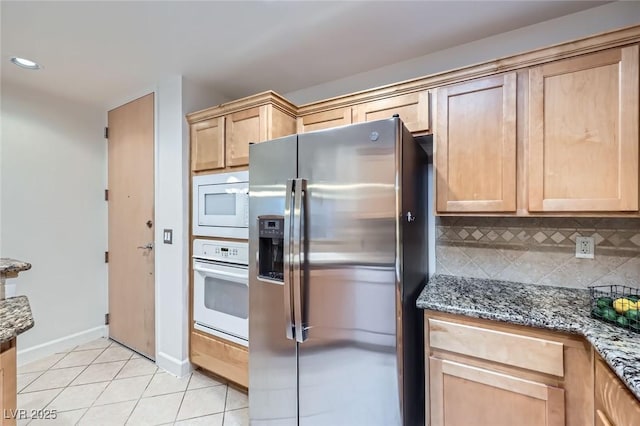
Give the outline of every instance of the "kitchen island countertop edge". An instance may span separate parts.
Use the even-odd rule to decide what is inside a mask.
[[[0,344],[12,339],[18,335],[30,329],[34,326],[34,320],[27,296],[18,296],[16,297],[8,298],[4,300],[0,300]]]

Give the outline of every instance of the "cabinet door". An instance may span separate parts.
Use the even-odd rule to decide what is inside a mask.
[[[619,379],[613,373],[601,358],[596,358],[595,369],[595,392],[596,424],[622,426],[630,426],[639,424],[640,420],[640,403]]]
[[[398,114],[409,131],[413,133],[421,132],[425,132],[430,129],[429,104],[429,95],[428,91],[422,91],[402,95],[394,96],[358,105],[354,107],[355,115],[354,122],[364,122],[390,118],[395,114]]]
[[[191,331],[190,358],[193,363],[215,374],[232,381],[244,387],[248,387],[248,352],[247,348],[214,336],[201,333],[197,331]]]
[[[224,117],[219,117],[196,123],[191,125],[191,144],[192,150],[191,155],[192,167],[192,171],[201,171],[225,168],[224,127]]]
[[[436,204],[437,212],[515,212],[516,208],[516,73],[509,73],[442,88],[437,90],[435,138]]]
[[[264,121],[267,128],[266,138],[259,141],[260,142],[295,134],[297,125],[295,116],[288,112],[284,112],[274,105],[267,105],[262,107],[262,114],[268,118]]]
[[[17,382],[16,359],[16,341],[14,337],[10,342],[6,342],[2,344],[0,358],[0,399],[1,403],[0,408],[2,412],[0,423],[1,426],[16,426],[16,420],[15,415],[17,408]]]
[[[564,390],[541,383],[523,379],[485,369],[431,357],[429,361],[430,389],[430,413],[432,426],[465,426],[472,425],[511,426],[565,426],[564,408]]]
[[[604,412],[600,410],[596,410],[595,423],[596,426],[614,426]]]
[[[326,111],[323,111],[299,117],[297,121],[297,128],[298,133],[302,133],[316,130],[320,130],[345,125],[352,124],[352,111],[351,107],[346,107],[344,108],[339,108]]]
[[[266,124],[262,113],[262,109],[267,107],[255,107],[228,115],[226,119],[226,160],[227,166],[246,166],[249,162],[249,142],[260,142],[266,140]]]
[[[571,211],[638,211],[638,142],[639,66],[638,45],[599,52],[538,66],[530,70],[529,87],[530,108],[529,121],[529,210],[546,212]]]

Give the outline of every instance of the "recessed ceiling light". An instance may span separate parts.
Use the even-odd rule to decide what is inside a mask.
[[[39,64],[35,62],[28,59],[17,57],[11,57],[10,60],[12,63],[22,68],[33,70],[37,70],[43,68]]]

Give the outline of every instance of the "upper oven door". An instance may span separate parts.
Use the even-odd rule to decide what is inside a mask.
[[[207,184],[199,184],[193,189],[197,190],[197,226],[203,226],[230,227],[248,227],[248,182],[241,182],[239,183]]]
[[[224,333],[230,334],[243,339],[248,340],[248,309],[249,305],[248,282],[248,271],[246,267],[229,266],[194,260],[194,318],[196,322]]]

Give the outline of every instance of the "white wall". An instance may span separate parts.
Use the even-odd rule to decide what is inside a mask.
[[[472,42],[373,70],[285,94],[286,98],[299,105],[349,93],[449,70],[560,43],[627,26],[640,24],[640,1],[618,1],[601,6]],[[428,25],[427,17],[424,25]]]
[[[103,137],[104,111],[88,105],[84,105],[14,86],[2,85],[2,116],[0,174],[1,200],[0,251],[4,257],[12,257],[32,263],[32,269],[14,279],[17,294],[28,295],[35,320],[35,327],[18,338],[18,362],[22,363],[104,334],[104,315],[107,311],[107,268],[104,262],[104,252],[107,246],[107,206],[105,201],[107,145]]]
[[[182,125],[181,121],[182,109],[182,77],[176,76],[159,83],[156,93],[156,130],[155,205],[156,241],[155,245],[156,299],[156,362],[162,368],[178,376],[182,376],[188,373],[190,368],[184,348],[184,325],[188,300],[185,282],[185,268],[187,259],[182,242],[189,234],[184,235],[183,182],[183,174]],[[163,244],[162,232],[166,228],[173,229],[174,245]]]
[[[188,209],[189,195],[189,129],[185,117],[186,113],[218,104],[227,100],[211,90],[178,76],[173,76],[158,83],[156,94],[156,161],[155,210],[156,232],[156,361],[158,366],[177,376],[183,376],[189,373],[190,369],[188,358],[188,340],[189,320],[188,316],[189,250]],[[173,229],[173,245],[163,244],[163,232],[164,228]]]

